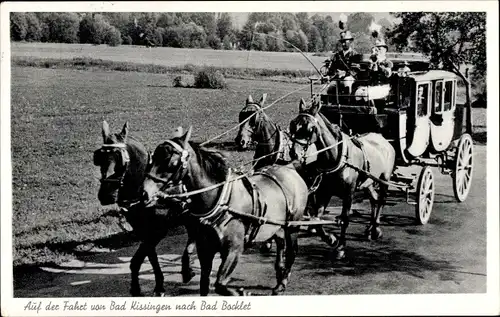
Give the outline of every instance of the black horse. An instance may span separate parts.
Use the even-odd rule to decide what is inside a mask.
[[[98,199],[102,205],[117,204],[130,225],[141,241],[140,245],[130,263],[131,275],[131,296],[141,296],[139,281],[139,270],[147,255],[154,271],[156,284],[153,295],[160,296],[165,292],[163,284],[164,278],[157,257],[156,246],[165,236],[170,228],[178,224],[171,220],[166,209],[163,213],[160,209],[145,206],[142,202],[142,187],[150,159],[150,155],[144,146],[128,134],[128,123],[125,123],[121,132],[116,134],[110,133],[108,122],[104,121],[102,126],[103,146],[94,152],[94,164],[100,167],[101,175],[101,183],[98,194]],[[191,254],[194,250],[194,240],[190,237],[189,222],[187,222],[188,240],[182,259],[182,272],[183,282],[189,282],[195,275],[190,265]],[[169,201],[168,208],[175,209],[184,208],[181,204]],[[174,192],[181,191],[177,188],[172,188]]]

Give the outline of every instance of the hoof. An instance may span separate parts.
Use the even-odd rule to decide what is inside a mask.
[[[332,247],[336,249],[337,247],[338,249],[339,239],[333,234],[329,234],[327,243]]]
[[[156,290],[153,294],[153,297],[166,297],[166,293],[164,291],[160,292],[156,292]]]
[[[338,249],[334,251],[334,256],[335,260],[341,260],[345,258],[345,251],[342,249]]]
[[[277,286],[272,290],[272,294],[273,296],[282,295],[284,293],[285,289],[285,287],[281,284]]]
[[[183,271],[182,274],[182,279],[183,283],[187,283],[191,281],[194,276],[196,276],[195,272],[191,269],[190,268],[187,272]]]
[[[372,229],[371,235],[371,239],[376,240],[380,239],[383,235],[382,230],[377,226]]]
[[[267,253],[271,252],[272,247],[272,243],[271,242],[267,242],[265,243],[261,246],[260,251],[262,253]]]
[[[238,294],[241,296],[251,296],[251,292],[247,291],[242,288],[238,289]]]
[[[139,290],[130,290],[130,293],[132,297],[143,297],[143,295],[141,291]]]

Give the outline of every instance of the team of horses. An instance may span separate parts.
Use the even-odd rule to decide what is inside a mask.
[[[164,296],[163,277],[155,248],[172,226],[185,225],[189,238],[182,257],[182,280],[187,284],[195,275],[191,265],[195,247],[201,267],[200,295],[208,296],[214,256],[219,252],[221,260],[214,286],[215,292],[221,295],[248,295],[247,290],[230,287],[229,281],[243,251],[252,243],[263,242],[269,246],[272,239],[276,244],[276,259],[275,266],[277,283],[272,292],[276,296],[285,291],[298,249],[297,238],[300,227],[283,225],[287,223],[304,219],[305,215],[315,218],[324,214],[332,196],[339,196],[343,202],[340,224],[340,236],[326,233],[321,225],[314,226],[318,235],[334,249],[337,259],[345,258],[346,236],[354,191],[365,190],[371,202],[371,220],[365,231],[367,239],[381,238],[380,217],[387,195],[387,186],[367,176],[372,175],[383,180],[389,180],[394,168],[395,152],[390,143],[379,134],[371,133],[354,138],[344,134],[338,126],[329,122],[320,112],[320,104],[315,98],[309,107],[301,98],[297,115],[290,123],[288,131],[284,131],[265,114],[263,108],[266,98],[264,94],[258,103],[249,96],[239,116],[240,128],[235,141],[241,150],[246,150],[251,143],[256,143],[252,172],[244,173],[231,169],[222,153],[191,141],[191,127],[185,132],[180,130],[157,147],[151,155],[144,146],[130,135],[127,122],[120,133],[111,133],[107,122],[102,123],[103,146],[94,152],[94,164],[100,167],[101,177],[98,199],[102,205],[117,204],[141,242],[131,261],[131,295],[140,297],[139,269],[147,256],[154,271],[155,281],[154,296]]]

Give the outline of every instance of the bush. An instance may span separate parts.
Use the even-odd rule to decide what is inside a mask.
[[[129,35],[128,35],[122,38],[122,44],[125,45],[132,45],[133,41],[131,36]]]
[[[173,83],[173,87],[190,88],[192,87],[192,85],[186,81],[186,79],[181,76],[178,76],[174,78]]]
[[[232,48],[232,43],[230,38],[229,35],[225,35],[223,39],[223,49],[226,50],[232,50],[233,46]]]
[[[121,35],[120,31],[113,26],[109,26],[106,31],[105,34],[104,39],[104,43],[108,44],[110,46],[119,46],[122,42]]]
[[[217,35],[211,34],[207,37],[207,44],[213,49],[217,50],[221,49],[222,45],[220,38]]]
[[[195,80],[194,85],[197,88],[222,89],[227,88],[227,84],[225,79],[221,72],[213,67],[208,67],[198,72],[195,76]]]

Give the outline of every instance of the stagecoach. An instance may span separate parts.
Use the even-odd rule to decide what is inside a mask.
[[[429,167],[438,167],[442,174],[451,174],[454,194],[457,201],[462,202],[466,200],[471,186],[473,163],[473,144],[471,136],[464,131],[464,106],[457,103],[457,89],[458,77],[449,71],[429,69],[429,63],[419,56],[411,56],[393,55],[391,59],[394,65],[393,74],[385,83],[379,85],[377,96],[369,96],[370,89],[362,88],[370,85],[370,81],[367,77],[368,56],[360,54],[359,75],[350,88],[339,80],[335,83],[335,90],[320,94],[321,111],[331,122],[339,125],[346,134],[359,135],[370,132],[380,132],[393,146],[397,153],[396,164],[397,168],[391,179],[391,186],[404,193],[407,202],[416,206],[416,220],[421,224],[426,224],[431,214],[435,190],[433,170]],[[401,167],[416,166],[423,166],[419,174],[405,175],[397,170]],[[405,60],[411,71],[406,73],[397,72]],[[319,79],[311,78],[311,95],[314,82]]]

